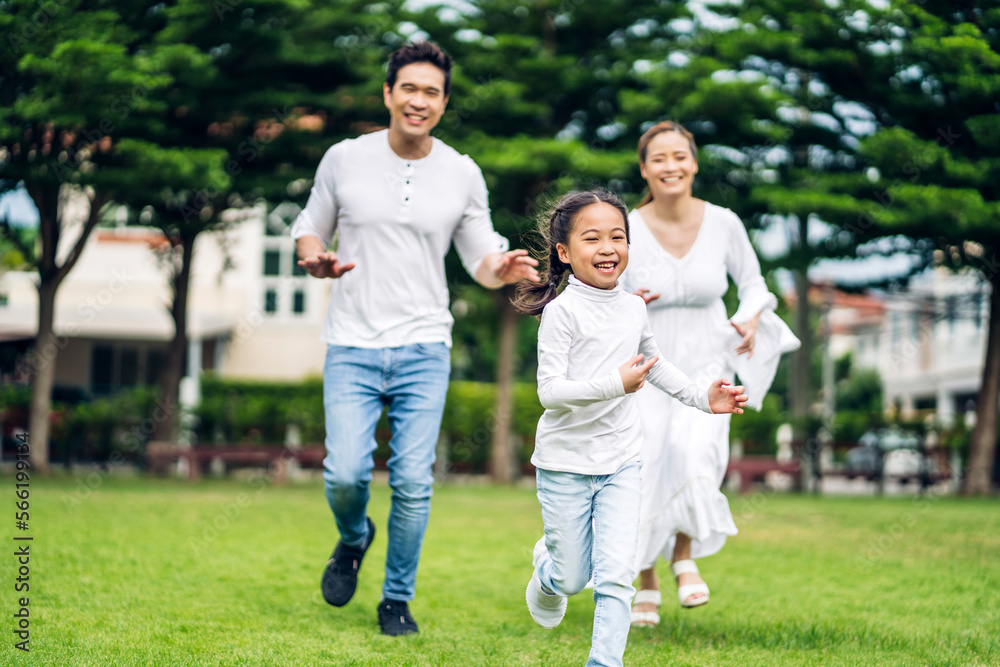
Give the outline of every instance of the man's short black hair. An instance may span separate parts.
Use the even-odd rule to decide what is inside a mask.
[[[435,43],[426,41],[405,46],[397,50],[390,55],[386,79],[386,83],[391,91],[395,83],[399,69],[407,65],[420,62],[427,62],[439,68],[445,75],[444,95],[448,96],[450,92],[452,58]]]

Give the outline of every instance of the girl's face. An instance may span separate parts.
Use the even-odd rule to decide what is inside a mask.
[[[566,244],[557,243],[558,259],[570,265],[576,278],[592,287],[609,290],[614,288],[628,262],[628,246],[624,219],[620,211],[610,204],[599,202],[584,207],[577,213]]]
[[[654,199],[672,197],[691,193],[694,177],[698,170],[698,164],[692,152],[688,139],[678,132],[666,131],[655,136],[647,146],[646,159],[640,166],[642,176],[646,180]]]

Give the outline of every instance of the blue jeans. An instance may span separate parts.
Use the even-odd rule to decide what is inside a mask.
[[[630,625],[630,606],[636,589],[631,585],[635,578],[634,563],[637,545],[641,491],[641,462],[632,462],[610,475],[586,475],[537,469],[536,474],[538,499],[541,505],[548,556],[542,558],[537,567],[540,583],[549,591],[566,597],[579,593],[593,576],[595,608],[591,650],[586,667],[621,667]]]
[[[324,374],[324,401],[327,433],[324,477],[326,495],[343,542],[352,546],[363,544],[367,536],[366,514],[376,446],[375,429],[384,407],[388,405],[388,415],[392,436],[390,441],[389,482],[392,492],[383,598],[401,601],[411,601],[415,594],[416,571],[429,514],[433,479],[432,469],[450,375],[450,353],[445,343],[427,343],[392,348],[370,349],[328,345]]]

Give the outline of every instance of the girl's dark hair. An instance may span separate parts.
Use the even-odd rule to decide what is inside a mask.
[[[450,92],[452,58],[435,43],[425,41],[402,47],[391,54],[389,58],[386,83],[391,91],[396,81],[398,72],[404,66],[419,62],[427,62],[437,67],[443,72],[445,77],[444,96],[448,96]]]
[[[638,143],[638,150],[640,163],[644,163],[646,159],[648,147],[652,140],[661,133],[668,132],[676,132],[682,135],[688,142],[693,158],[697,163],[697,146],[693,136],[688,130],[678,123],[669,120],[659,122],[648,129],[641,137]],[[646,195],[639,206],[644,206],[653,200],[652,192],[648,190]]]
[[[605,203],[614,206],[620,213],[624,222],[626,241],[630,242],[627,208],[616,195],[607,190],[598,189],[587,191],[577,191],[566,194],[549,213],[546,219],[539,219],[537,232],[543,241],[544,250],[534,253],[539,262],[540,283],[523,280],[518,284],[512,303],[516,310],[526,315],[540,315],[545,306],[558,295],[558,289],[566,275],[572,272],[570,265],[562,262],[558,257],[557,244],[567,245],[578,214],[587,206],[598,203]]]

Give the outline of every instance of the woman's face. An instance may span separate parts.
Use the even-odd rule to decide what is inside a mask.
[[[648,143],[645,160],[641,165],[641,172],[649,187],[654,199],[675,197],[679,195],[690,195],[692,189],[694,176],[698,171],[698,164],[692,152],[688,139],[677,131],[666,131],[658,134]]]

